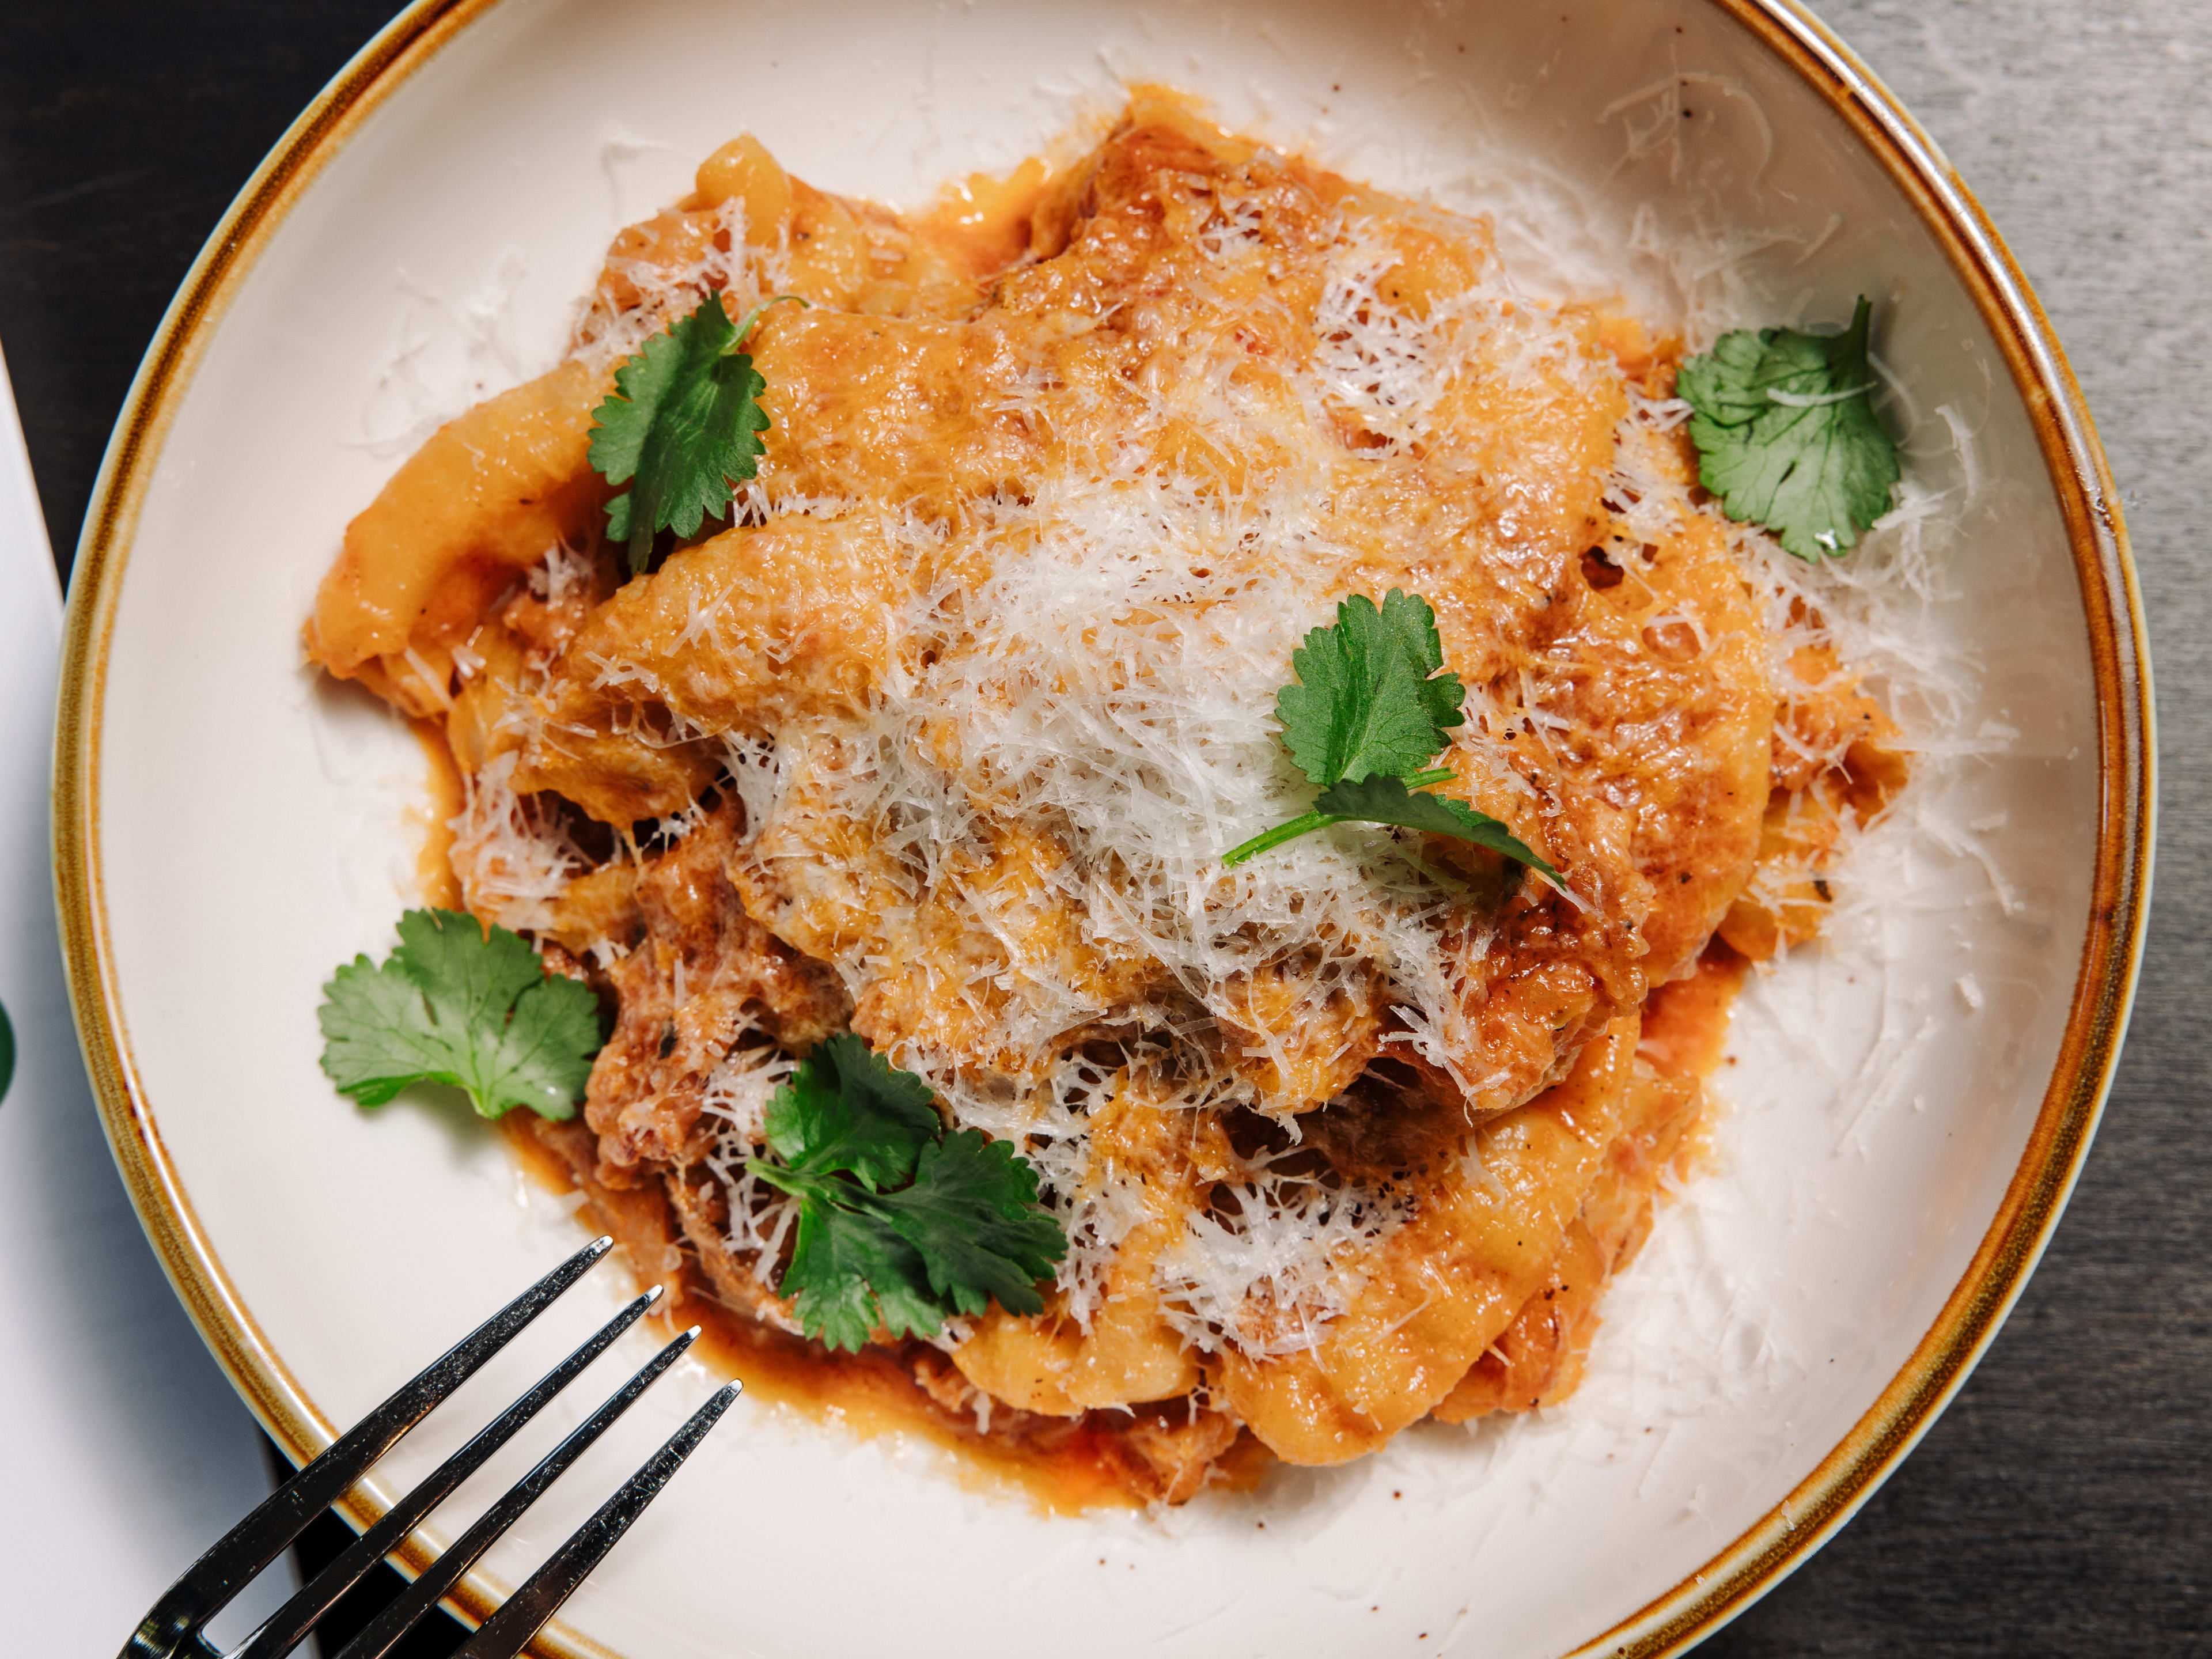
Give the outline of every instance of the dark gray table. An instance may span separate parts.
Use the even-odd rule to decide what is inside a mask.
[[[2203,826],[2212,787],[2212,562],[2203,495],[2212,467],[2212,0],[2127,0],[2124,4],[1835,0],[1825,13],[1933,131],[2010,240],[2069,349],[2112,455],[2143,580],[2158,666],[2163,820],[2150,953],[2119,1082],[2087,1170],[2050,1253],[1990,1354],[1913,1457],[1845,1531],[1801,1572],[1708,1645],[1715,1656],[2212,1654],[2212,1097],[2211,872]],[[106,438],[145,343],[189,261],[234,191],[301,106],[388,15],[390,0],[7,0],[0,7],[0,326],[52,538],[66,570]]]

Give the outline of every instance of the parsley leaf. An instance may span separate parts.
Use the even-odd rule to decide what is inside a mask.
[[[878,1326],[895,1335],[931,1336],[941,1329],[945,1311],[933,1297],[919,1251],[879,1216],[836,1204],[833,1192],[801,1191],[794,1249],[779,1286],[781,1295],[794,1295],[803,1331],[832,1348],[859,1352]]]
[[[500,927],[486,931],[474,917],[457,912],[419,909],[408,911],[398,925],[402,943],[381,966],[362,955],[339,969],[325,988],[318,1018],[326,1041],[320,1065],[339,1089],[367,1107],[380,1106],[410,1085],[428,1081],[464,1089],[479,1115],[494,1118],[520,1104],[556,1121],[572,1117],[601,1040],[598,999],[587,987],[564,976],[548,975],[539,957],[520,935]]]
[[[1276,708],[1285,745],[1310,782],[1322,790],[1313,809],[1231,849],[1222,859],[1231,867],[1315,830],[1345,822],[1378,823],[1458,837],[1493,849],[1559,884],[1558,872],[1497,819],[1455,800],[1416,792],[1453,777],[1449,769],[1417,769],[1449,744],[1449,728],[1463,724],[1464,687],[1455,674],[1445,672],[1433,609],[1422,597],[1392,589],[1379,609],[1363,594],[1342,600],[1334,627],[1311,630],[1291,659],[1298,680],[1279,691]]]
[[[1392,825],[1449,836],[1489,848],[1541,873],[1555,884],[1561,882],[1557,871],[1516,836],[1504,823],[1454,799],[1410,789],[1405,778],[1379,775],[1334,785],[1317,797],[1315,811],[1330,822],[1358,821]]]
[[[757,400],[766,386],[750,355],[736,349],[768,305],[799,296],[781,295],[756,307],[733,327],[719,294],[709,294],[694,312],[650,339],[616,371],[617,391],[594,410],[589,463],[611,483],[633,486],[608,503],[608,535],[627,544],[631,572],[643,572],[649,562],[653,538],[662,528],[691,537],[707,517],[724,518],[732,500],[732,481],[753,479],[770,421]]]
[[[793,1252],[779,1285],[780,1294],[795,1297],[802,1329],[835,1348],[859,1350],[878,1327],[897,1335],[933,1335],[949,1312],[981,1313],[994,1298],[1012,1312],[1035,1313],[1043,1306],[1036,1287],[1066,1252],[1060,1224],[1038,1204],[1036,1172],[1009,1143],[990,1140],[975,1130],[945,1136],[924,1080],[871,1052],[859,1036],[842,1033],[825,1039],[770,1101],[765,1120],[770,1158],[748,1160],[756,1176],[799,1200]]]
[[[981,1314],[994,1297],[1011,1312],[1032,1315],[1043,1308],[1035,1284],[1051,1274],[1066,1250],[1059,1224],[1036,1202],[1037,1183],[1034,1168],[1006,1141],[992,1140],[971,1128],[923,1148],[912,1186],[881,1200],[890,1225],[920,1253],[932,1291],[964,1314]]]
[[[911,1177],[922,1149],[942,1132],[928,1087],[919,1076],[896,1068],[850,1032],[827,1036],[772,1098],[765,1119],[769,1148],[794,1171],[823,1174],[853,1172],[872,1192],[896,1186]]]
[[[1824,337],[1784,329],[1735,331],[1722,337],[1712,353],[1685,362],[1677,378],[1677,393],[1692,406],[1690,433],[1700,455],[1700,482],[1739,522],[1763,524],[1794,555],[1811,562],[1844,552],[1887,508],[1899,474],[1895,443],[1871,407],[1875,380],[1869,357],[1870,303],[1861,296],[1849,329]]]
[[[1334,627],[1311,630],[1291,659],[1298,680],[1279,691],[1276,711],[1291,757],[1315,785],[1325,787],[1343,779],[1409,773],[1448,744],[1447,728],[1462,724],[1463,687],[1455,674],[1442,674],[1441,645],[1432,610],[1423,599],[1393,588],[1379,610],[1365,595],[1352,595],[1340,605]]]

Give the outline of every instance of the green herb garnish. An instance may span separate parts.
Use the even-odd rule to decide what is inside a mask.
[[[649,562],[653,537],[664,528],[686,538],[696,533],[706,517],[724,518],[733,497],[732,481],[753,479],[770,421],[757,400],[766,386],[750,355],[737,349],[767,306],[799,296],[780,295],[755,307],[733,327],[719,294],[710,294],[692,313],[650,339],[616,371],[617,391],[594,410],[589,463],[611,483],[633,486],[607,503],[609,538],[627,543],[631,572],[642,572]]]
[[[404,914],[398,925],[401,944],[381,966],[363,954],[339,969],[325,987],[319,1018],[326,1042],[320,1065],[339,1090],[368,1108],[381,1105],[409,1085],[427,1081],[462,1089],[479,1115],[493,1118],[520,1104],[556,1121],[572,1117],[602,1040],[598,999],[588,987],[564,976],[548,975],[539,957],[520,935],[459,912],[416,909]]]
[[[878,1326],[895,1334],[933,1335],[951,1311],[980,1315],[994,1298],[1012,1313],[1042,1311],[1036,1281],[1050,1276],[1066,1249],[1060,1225],[1038,1203],[1036,1170],[1007,1144],[969,1130],[946,1135],[921,1078],[893,1066],[851,1033],[826,1038],[770,1100],[765,1119],[770,1158],[747,1161],[755,1176],[799,1200],[793,1253],[779,1285],[780,1294],[795,1297],[803,1330],[832,1347],[858,1351]]]
[[[1453,799],[1421,793],[1426,787],[1451,780],[1449,769],[1422,769],[1449,744],[1449,729],[1464,723],[1464,688],[1455,675],[1444,672],[1434,611],[1422,597],[1392,589],[1379,609],[1364,594],[1340,602],[1334,627],[1311,630],[1291,659],[1297,680],[1278,692],[1276,709],[1285,745],[1308,780],[1322,792],[1308,811],[1239,845],[1223,856],[1231,866],[1313,830],[1345,821],[1382,823],[1449,836],[1491,848],[1559,883],[1558,872],[1497,819]]]
[[[1823,337],[1782,328],[1724,334],[1711,354],[1685,362],[1677,378],[1677,392],[1694,410],[1689,430],[1700,455],[1700,482],[1737,521],[1765,525],[1789,552],[1810,562],[1848,550],[1887,507],[1899,473],[1895,443],[1871,407],[1875,380],[1869,355],[1871,304],[1861,296],[1848,330]]]

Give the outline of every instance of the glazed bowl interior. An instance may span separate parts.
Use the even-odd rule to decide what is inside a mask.
[[[1536,295],[1612,297],[1676,325],[1841,320],[1856,294],[1875,297],[1911,476],[1948,506],[1914,647],[1965,666],[1937,747],[1849,939],[1802,951],[1756,981],[1738,1018],[1711,1161],[1611,1294],[1588,1382],[1565,1407],[1471,1431],[1425,1426],[1352,1468],[1293,1472],[1174,1513],[1044,1516],[914,1443],[743,1404],[564,1614],[558,1645],[629,1656],[1015,1652],[1045,1637],[1067,1655],[1459,1650],[1504,1656],[1665,1646],[1704,1629],[1795,1560],[1917,1434],[2018,1288],[2086,1142],[2131,975],[2143,836],[2141,667],[2122,552],[2087,513],[2097,463],[2029,313],[2004,310],[2006,275],[1910,174],[1910,158],[1765,14],[1705,3],[1239,0],[1139,10],[1107,3],[770,6],[737,0],[507,0],[411,14],[295,134],[197,276],[136,395],[81,562],[57,824],[81,1017],[125,1171],[185,1297],[262,1416],[297,1454],[311,1450],[574,1243],[577,1227],[477,1121],[415,1102],[369,1115],[335,1098],[317,1067],[319,988],[337,963],[387,946],[432,810],[423,755],[404,725],[302,668],[298,629],[345,525],[435,418],[551,363],[611,231],[682,193],[696,160],[742,129],[816,185],[902,206],[1098,127],[1129,82],[1160,81],[1200,95],[1221,120],[1379,185],[1492,215],[1506,258]],[[477,1595],[514,1583],[712,1384],[696,1365],[656,1393],[483,1564]],[[605,1270],[465,1393],[480,1416],[629,1291]],[[366,1506],[403,1489],[460,1437],[441,1416],[389,1459]],[[514,1446],[428,1529],[433,1545],[544,1444]]]

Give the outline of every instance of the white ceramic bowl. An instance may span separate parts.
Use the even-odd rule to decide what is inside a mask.
[[[554,355],[610,231],[682,191],[690,163],[741,128],[824,187],[915,204],[946,176],[1007,167],[1144,78],[1205,94],[1221,117],[1381,184],[1494,210],[1508,254],[1540,267],[1528,228],[1567,215],[1546,280],[1613,287],[1661,312],[1693,302],[1752,323],[1836,315],[1856,291],[1882,299],[1917,477],[1963,505],[1921,642],[1972,671],[1955,733],[1980,734],[1981,759],[1929,768],[1860,944],[1801,952],[1761,984],[1738,1022],[1717,1173],[1696,1185],[1611,1296],[1589,1383],[1541,1420],[1409,1432],[1379,1458],[1176,1512],[1049,1518],[965,1481],[930,1450],[742,1404],[544,1639],[552,1651],[650,1655],[1067,1654],[1647,1653],[1694,1641],[1771,1584],[1844,1519],[1923,1430],[1994,1332],[2057,1219],[2102,1102],[2136,970],[2151,847],[2148,661],[2117,506],[2072,380],[2011,263],[1929,141],[1817,25],[1779,0],[1594,0],[1567,9],[1445,0],[1216,0],[1215,3],[763,4],[758,0],[425,0],[397,21],[295,125],[208,246],[152,349],[117,434],[78,560],[57,751],[57,872],[80,1024],[120,1166],[182,1297],[271,1432],[303,1456],[574,1242],[477,1124],[404,1106],[372,1119],[336,1099],[316,1068],[318,986],[340,959],[385,945],[412,876],[424,769],[402,727],[302,671],[295,632],[343,526],[398,462],[410,419],[519,378]],[[513,1583],[708,1385],[696,1370],[643,1407],[470,1581],[471,1607]],[[610,1277],[466,1391],[479,1408],[520,1383],[618,1293]],[[358,1509],[369,1514],[459,1436],[437,1419],[397,1453]],[[416,1540],[417,1561],[537,1445],[514,1448]]]

